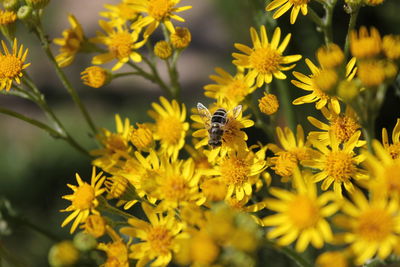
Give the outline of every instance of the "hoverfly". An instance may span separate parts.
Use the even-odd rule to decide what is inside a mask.
[[[233,110],[229,111],[223,108],[219,108],[211,115],[210,111],[202,104],[198,102],[197,107],[199,114],[203,120],[208,131],[209,135],[209,139],[208,144],[213,148],[219,147],[222,143],[222,139],[224,132],[224,128],[228,122],[229,118],[228,117],[232,112],[232,117],[237,118],[242,110],[242,105],[236,106]]]

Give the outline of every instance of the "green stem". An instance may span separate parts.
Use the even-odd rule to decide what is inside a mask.
[[[98,199],[100,204],[98,205],[99,210],[113,214],[118,215],[125,218],[126,219],[133,218],[134,216],[110,205],[104,197],[99,197]]]
[[[113,80],[114,79],[116,78],[123,77],[133,75],[140,75],[140,72],[127,72],[123,73],[117,73],[112,75]]]
[[[144,77],[150,80],[158,84],[168,95],[172,97],[172,93],[170,89],[161,78],[156,67],[155,68],[154,64],[145,57],[143,55],[143,58],[144,62],[148,65],[152,73],[151,74],[147,73],[146,72],[147,76]],[[133,67],[134,65],[136,69],[139,70],[139,67],[133,64],[132,65]]]
[[[347,59],[349,53],[350,39],[349,40],[351,32],[354,30],[359,12],[360,7],[358,6],[350,9],[350,17],[348,29],[345,42],[345,45],[344,52]]]
[[[300,267],[312,267],[312,265],[295,251],[292,249],[286,246],[287,247],[281,247],[274,243],[274,242],[267,240],[265,240],[264,243],[269,247],[275,250],[276,251],[286,255],[287,257],[291,259]]]
[[[295,131],[297,125],[295,115],[293,109],[292,100],[290,94],[289,88],[288,88],[286,83],[285,83],[281,80],[276,80],[276,83],[278,90],[280,98],[281,105],[284,112],[284,115],[287,122],[288,127],[293,131]]]
[[[174,99],[178,100],[179,102],[181,90],[181,86],[179,82],[179,77],[176,66],[177,58],[179,57],[179,53],[178,51],[174,51],[171,62],[167,60],[166,59],[166,63],[170,77],[171,83],[171,93]]]
[[[97,129],[90,116],[86,108],[80,99],[75,89],[70,82],[63,71],[59,66],[55,59],[55,58],[50,48],[50,43],[47,38],[43,31],[42,25],[40,22],[36,28],[36,31],[40,40],[42,44],[42,47],[45,53],[55,68],[57,74],[63,85],[70,95],[73,100],[80,110],[94,135],[97,133]]]
[[[331,1],[326,1],[322,3],[325,11],[325,16],[322,18],[319,17],[314,10],[310,7],[308,7],[308,15],[311,20],[320,28],[324,35],[325,44],[327,45],[333,41],[332,26],[332,21],[334,8],[337,0],[333,0]]]

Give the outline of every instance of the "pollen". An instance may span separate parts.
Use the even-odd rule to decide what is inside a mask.
[[[342,151],[332,151],[327,155],[326,162],[326,172],[337,181],[339,182],[343,182],[347,181],[351,178],[355,171],[355,167],[350,154]]]
[[[119,32],[112,35],[110,41],[108,48],[115,58],[121,59],[129,57],[131,53],[132,49],[131,50],[132,42],[132,38],[129,32]]]
[[[13,79],[14,78],[20,76],[21,72],[23,69],[23,61],[14,55],[13,54],[9,54],[0,57],[0,77],[3,78]]]
[[[148,12],[150,16],[154,18],[155,20],[160,21],[169,16],[175,4],[173,1],[169,0],[149,0],[148,8]]]
[[[169,253],[170,249],[171,244],[172,246],[172,238],[171,234],[169,230],[161,226],[156,226],[152,228],[151,228],[148,233],[148,241],[150,244],[151,250],[153,250],[156,254],[160,255],[164,255]]]
[[[17,17],[16,13],[12,11],[8,11],[2,10],[0,12],[0,25],[5,25],[10,24],[16,21]]]
[[[178,175],[179,176],[171,176],[164,180],[162,185],[161,186],[161,191],[166,200],[171,200],[178,200],[177,201],[185,199],[185,198],[188,194],[188,186],[186,182],[182,177]]]
[[[279,102],[276,96],[277,95],[264,93],[264,96],[260,99],[259,100],[259,108],[261,112],[267,115],[271,115],[275,113],[276,113],[279,108]]]
[[[322,69],[320,72],[313,77],[313,83],[314,83],[316,87],[325,92],[331,91],[334,87],[336,84],[338,80],[338,76],[335,70],[331,69]]]
[[[331,123],[331,129],[332,131],[340,142],[344,142],[348,141],[353,134],[360,128],[360,126],[355,120],[350,117],[346,116],[337,116]]]
[[[176,118],[172,116],[169,117],[161,118],[157,121],[157,132],[161,140],[163,140],[169,145],[177,145],[180,140],[184,129],[182,123]]]
[[[300,229],[304,229],[315,226],[318,221],[319,221],[320,217],[319,213],[319,209],[315,202],[315,200],[311,199],[306,196],[302,195],[298,195],[289,203],[287,213],[288,216],[293,225]]]
[[[248,163],[247,164],[245,160],[235,157],[231,157],[231,158],[224,160],[221,165],[221,175],[223,179],[227,184],[236,185],[241,185],[248,180],[248,175],[250,171]]]
[[[76,209],[83,210],[88,209],[92,206],[92,202],[95,198],[95,191],[89,184],[85,183],[84,184],[80,186],[77,190],[74,195],[74,200],[73,198],[72,204]]]
[[[400,143],[397,143],[390,145],[387,147],[387,151],[388,151],[392,158],[392,159],[396,159],[400,158]]]
[[[363,239],[368,242],[381,242],[385,240],[394,230],[394,222],[388,211],[382,209],[376,208],[371,208],[360,215],[358,219],[358,224],[356,227],[356,233]]]
[[[102,86],[106,83],[108,76],[107,71],[104,69],[98,66],[92,66],[87,68],[82,72],[81,73],[81,79],[85,85],[89,86],[93,88],[98,88]]]
[[[262,74],[272,73],[279,69],[279,65],[281,62],[282,58],[281,54],[277,51],[268,47],[264,47],[256,49],[251,53],[251,54],[249,59],[250,63],[253,67],[258,72]]]

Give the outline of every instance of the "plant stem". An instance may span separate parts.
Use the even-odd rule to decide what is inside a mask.
[[[286,83],[285,83],[281,80],[276,80],[276,85],[277,85],[280,98],[283,111],[284,111],[285,118],[287,122],[288,127],[293,131],[295,131],[296,127],[296,120],[294,112],[291,98],[289,88],[288,88]]]
[[[138,72],[126,72],[124,73],[120,73],[112,74],[112,78],[114,79],[116,78],[128,76],[133,75],[140,75],[140,73]]]
[[[332,26],[332,21],[334,8],[337,0],[330,0],[332,1],[327,1],[321,2],[324,8],[325,12],[325,16],[322,18],[319,17],[314,10],[310,7],[308,7],[308,15],[311,20],[320,28],[324,35],[325,44],[327,45],[333,41]]]
[[[313,266],[295,251],[292,249],[286,246],[287,247],[281,247],[274,243],[274,242],[267,240],[265,240],[264,243],[269,247],[279,252],[284,254],[289,258],[293,260],[299,267],[311,267]]]
[[[358,6],[351,8],[350,13],[350,17],[348,29],[346,37],[344,51],[346,58],[347,58],[349,53],[350,39],[349,40],[351,32],[354,30],[356,23],[360,7]]]
[[[98,205],[99,210],[113,214],[118,215],[127,219],[134,217],[134,216],[110,205],[104,197],[99,197],[98,199],[100,204]]]
[[[39,20],[38,26],[36,28],[36,32],[42,44],[42,47],[45,53],[55,68],[57,75],[65,88],[70,95],[73,100],[80,110],[84,117],[91,130],[94,135],[97,133],[97,129],[90,116],[86,108],[80,99],[75,89],[70,82],[66,76],[63,70],[61,69],[56,61],[54,56],[50,48],[50,44],[47,38],[44,33],[42,25]]]

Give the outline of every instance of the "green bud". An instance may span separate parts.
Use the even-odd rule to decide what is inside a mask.
[[[3,2],[3,7],[7,10],[16,10],[18,9],[20,5],[18,0],[5,0],[1,1]]]
[[[26,5],[19,7],[17,14],[18,19],[23,20],[27,20],[31,18],[32,12],[33,11],[32,7]]]
[[[79,251],[78,251],[70,240],[66,240],[56,244],[51,247],[48,256],[48,258],[50,266],[55,267],[64,267],[74,265],[79,259]]]
[[[42,9],[47,6],[50,1],[51,0],[25,0],[28,5],[35,9]]]
[[[80,232],[76,234],[73,240],[73,242],[76,248],[81,251],[88,251],[93,249],[96,248],[97,244],[97,240],[91,235],[87,233],[83,232]]]

